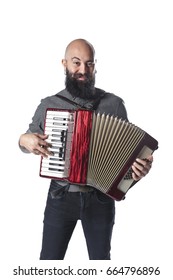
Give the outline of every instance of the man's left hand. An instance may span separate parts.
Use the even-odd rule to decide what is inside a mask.
[[[132,176],[135,181],[137,181],[141,179],[142,178],[147,175],[151,168],[153,160],[153,156],[152,155],[150,156],[146,159],[141,159],[137,158],[135,162],[133,163],[132,168],[133,171]]]

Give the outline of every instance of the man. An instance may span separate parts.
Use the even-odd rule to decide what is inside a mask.
[[[42,248],[40,256],[41,260],[63,260],[76,223],[80,219],[82,224],[87,246],[89,257],[92,260],[110,260],[111,239],[114,222],[115,208],[114,200],[92,187],[72,185],[58,180],[51,180],[44,216],[44,222]],[[65,85],[65,89],[55,95],[43,99],[37,109],[26,133],[21,135],[19,141],[21,150],[45,157],[50,156],[49,145],[46,141],[48,135],[43,135],[45,114],[47,108],[70,109],[76,109],[76,106],[83,108],[92,109],[99,112],[118,116],[123,119],[127,119],[127,115],[123,100],[119,97],[95,87],[95,52],[93,46],[87,41],[83,39],[76,39],[67,46],[64,59],[62,61],[66,76]],[[151,156],[148,161],[137,159],[132,166],[133,174],[133,179],[136,181],[145,176],[150,170],[153,157]]]

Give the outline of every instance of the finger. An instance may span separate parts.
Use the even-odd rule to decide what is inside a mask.
[[[154,159],[153,156],[154,155],[150,155],[147,159],[152,163]]]
[[[141,175],[146,175],[147,174],[151,167],[149,164],[144,165],[146,166],[142,165],[141,165],[134,163],[132,167],[133,170],[139,177],[141,173]]]
[[[40,154],[39,150],[35,149],[34,148],[33,153],[36,155],[40,155]]]
[[[39,150],[35,150],[32,152],[36,155],[38,155],[46,158],[50,155],[46,152],[43,152]]]
[[[51,147],[51,144],[44,142],[39,142],[38,146],[36,147],[38,148],[42,148],[47,149]]]
[[[136,163],[137,162],[142,165],[145,166],[148,164],[149,165],[151,165],[153,161],[153,157],[151,155],[150,157],[142,159],[138,158],[136,159]]]
[[[48,135],[44,134],[43,136],[43,134],[35,133],[33,134],[35,135],[41,139],[45,140],[46,139],[48,138]]]
[[[53,155],[53,153],[48,149],[50,146],[48,143],[47,147],[43,146],[39,146],[37,149],[39,152],[39,154],[45,157],[47,157],[51,155]]]
[[[133,172],[132,175],[133,180],[136,181],[140,180],[142,178],[138,176]]]
[[[133,172],[132,176],[134,180],[138,180],[142,178],[147,175],[147,174],[149,171],[151,167],[150,165],[143,167],[139,165],[139,167],[135,167],[135,165],[133,165],[132,168]]]
[[[140,172],[141,172],[144,167],[143,162],[143,161],[139,159],[139,161],[137,158],[136,160],[133,164],[132,167],[136,170]],[[144,163],[145,165],[145,162]]]
[[[134,166],[146,175],[146,171],[147,172],[147,174],[150,169],[152,165],[152,162],[150,160],[146,159],[136,159],[136,162],[133,163],[133,167]]]
[[[143,176],[144,178],[144,174],[140,171],[142,170],[140,170],[134,166],[132,166],[132,170],[133,170],[132,176],[134,180],[138,180],[142,178]]]

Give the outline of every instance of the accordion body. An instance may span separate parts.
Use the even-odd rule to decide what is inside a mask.
[[[40,169],[40,176],[58,180],[67,181],[72,184],[92,186],[107,195],[118,201],[122,200],[129,189],[134,184],[131,167],[137,157],[144,159],[151,155],[158,146],[158,141],[140,128],[133,124],[114,116],[97,113],[93,111],[81,109],[75,110],[65,110],[48,108],[46,112],[44,133],[48,136],[47,142],[51,144],[49,150],[53,153],[47,158],[41,158]]]

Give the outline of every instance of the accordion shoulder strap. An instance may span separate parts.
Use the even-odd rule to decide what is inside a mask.
[[[77,107],[77,108],[81,108],[82,106],[81,105],[77,103],[72,100],[71,100],[66,97],[59,94],[58,93],[57,97],[62,99],[71,104]]]
[[[76,102],[62,95],[58,94],[57,97],[58,97],[75,106],[76,106],[77,109],[81,108],[86,109],[90,109],[94,110],[97,109],[97,108],[99,104],[101,99],[103,98],[106,93],[103,90],[99,97],[95,99],[90,102],[87,102],[87,103],[83,105],[79,104]]]

